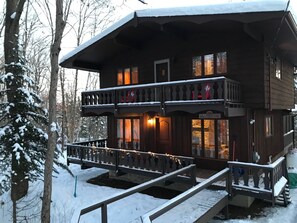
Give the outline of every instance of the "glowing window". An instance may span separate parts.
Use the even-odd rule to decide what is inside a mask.
[[[229,120],[221,120],[207,119],[203,120],[199,119],[192,119],[192,155],[195,156],[223,159],[229,159]]]
[[[193,76],[200,77],[198,76],[202,76],[202,57],[200,56],[196,56],[198,57],[193,57],[193,62],[192,60],[193,66]]]
[[[138,68],[136,67],[131,67],[133,68],[118,69],[117,76],[117,84],[119,85],[123,85],[138,84],[139,79],[138,75]]]
[[[214,55],[212,54],[208,54],[210,55],[205,55],[204,58],[204,74],[207,75],[213,75],[214,73]]]
[[[195,77],[207,76],[217,74],[223,74],[227,73],[227,52],[220,52],[218,53],[210,54],[192,57],[192,75]]]
[[[140,120],[137,118],[127,118],[123,119],[118,119],[117,122],[117,135],[118,147],[120,147],[118,148],[139,150],[140,148]]]
[[[272,136],[273,132],[272,131],[272,117],[270,116],[266,116],[265,119],[265,136],[267,137]]]

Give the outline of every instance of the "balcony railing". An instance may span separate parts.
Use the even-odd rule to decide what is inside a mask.
[[[111,107],[116,110],[118,107],[127,105],[144,106],[161,106],[162,109],[166,105],[174,104],[178,103],[182,104],[189,103],[202,103],[223,104],[229,107],[236,107],[240,106],[242,102],[241,97],[241,88],[239,82],[234,81],[224,77],[218,77],[214,78],[208,78],[191,80],[187,80],[167,82],[136,85],[123,86],[92,91],[88,91],[82,92],[82,108],[95,106],[98,107]]]

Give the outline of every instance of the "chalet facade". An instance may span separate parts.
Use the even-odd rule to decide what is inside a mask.
[[[294,107],[294,68],[297,64],[297,28],[293,13],[283,0],[274,0],[264,5],[253,2],[231,3],[223,5],[196,6],[191,8],[153,9],[137,11],[129,15],[64,57],[60,63],[63,67],[100,72],[101,89],[82,92],[82,103],[81,112],[82,116],[108,116],[108,130],[107,147],[118,148],[194,157],[196,165],[203,168],[216,169],[223,168],[230,159],[245,162],[256,162],[264,164],[286,154],[293,144],[293,124],[290,112]]]

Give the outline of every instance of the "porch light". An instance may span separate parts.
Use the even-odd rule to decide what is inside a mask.
[[[154,121],[152,117],[149,117],[148,119],[148,123],[151,127],[154,123]]]

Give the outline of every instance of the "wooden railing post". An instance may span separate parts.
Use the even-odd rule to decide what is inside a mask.
[[[84,151],[82,147],[80,147],[80,157],[81,165],[83,162]]]
[[[232,199],[233,195],[232,187],[233,179],[233,175],[232,170],[233,172],[233,168],[232,164],[229,164],[229,169],[226,181],[226,187],[228,191],[229,199]]]
[[[196,185],[196,181],[197,183],[196,178],[196,166],[193,166],[191,170],[191,174],[190,172],[191,176],[191,179],[193,186]]]
[[[270,172],[270,185],[272,193],[271,194],[272,206],[275,206],[274,191],[274,186],[276,182],[275,183],[274,174],[274,169],[272,169],[268,172]]]
[[[105,203],[104,202],[101,208],[101,214],[102,216],[101,217],[102,223],[107,223],[108,222],[107,217],[107,204]]]
[[[118,172],[119,168],[119,156],[120,158],[119,152],[117,149],[115,152],[115,171]]]

